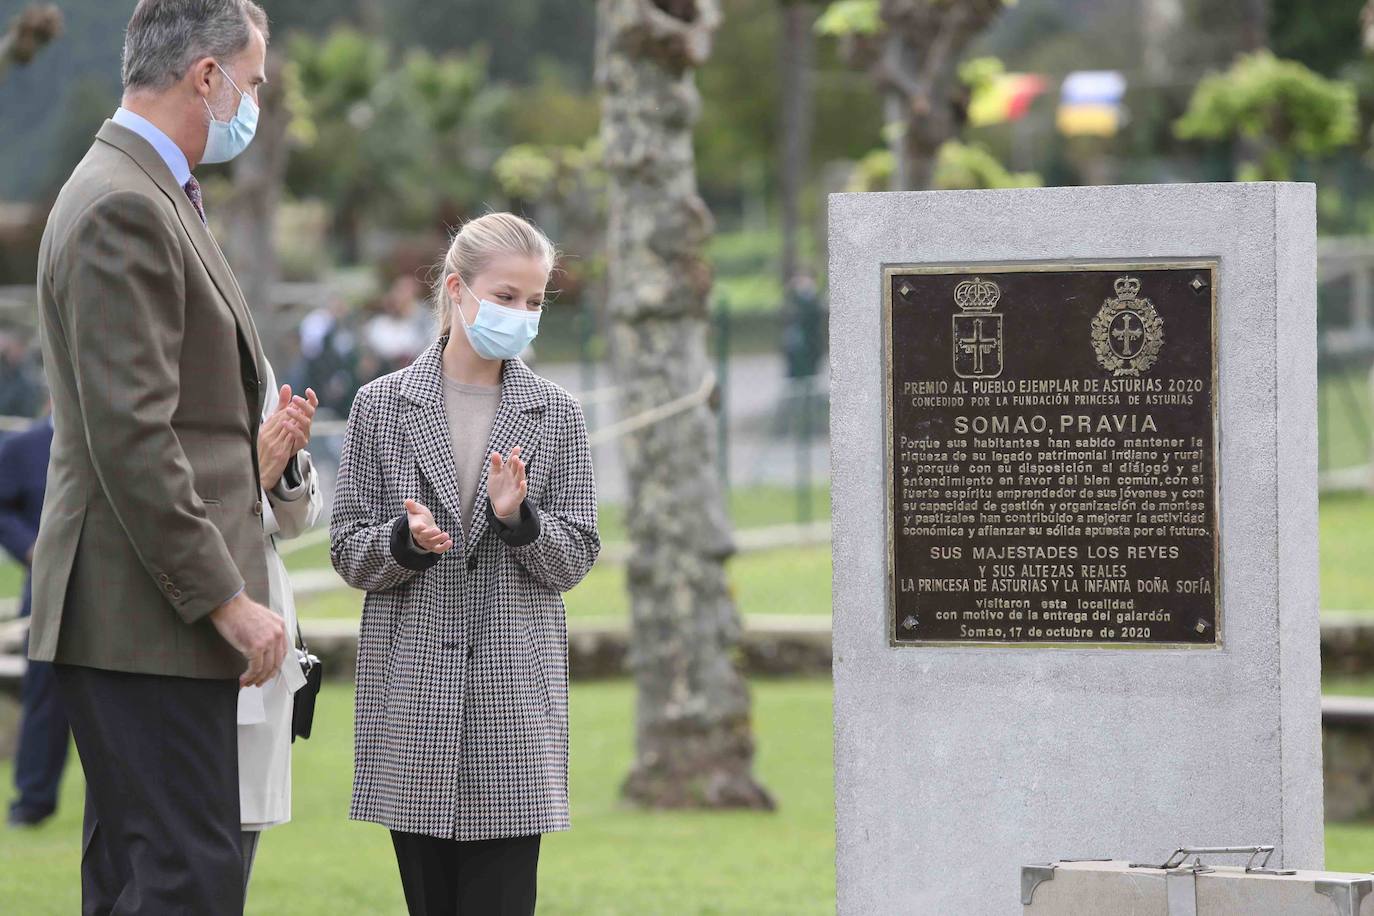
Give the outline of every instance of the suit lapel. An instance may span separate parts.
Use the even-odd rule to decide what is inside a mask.
[[[234,317],[241,337],[257,363],[258,378],[262,379],[261,356],[261,346],[251,314],[245,299],[221,250],[208,228],[200,219],[183,190],[179,189],[175,195],[168,190],[168,196],[173,199],[178,216],[194,247],[200,260]],[[167,184],[174,183],[169,177]]]
[[[257,354],[259,379],[262,377],[262,349],[250,308],[233,272],[216,240],[196,214],[194,222],[209,244],[214,256],[210,258],[206,268],[233,311],[240,330],[253,353]],[[207,263],[204,250],[192,233],[192,238],[203,263]],[[232,295],[225,292],[225,282],[233,290]],[[185,216],[179,207],[178,211],[185,225]],[[218,266],[218,274],[215,267],[209,265]]]
[[[465,544],[465,551],[469,555],[489,526],[485,509],[488,496],[488,477],[490,470],[490,455],[496,451],[506,458],[514,446],[522,446],[521,458],[527,465],[538,443],[543,417],[543,402],[529,403],[525,379],[517,378],[522,372],[530,377],[528,381],[533,383],[533,373],[517,360],[507,360],[506,367],[517,366],[514,370],[509,368],[503,369],[502,398],[495,417],[476,494],[471,533]]]
[[[133,132],[111,121],[106,121],[96,137],[124,152],[150,176],[172,203],[180,221],[207,272],[233,316],[244,345],[253,356],[256,372],[255,385],[263,377],[261,345],[248,306],[227,262],[213,237],[192,205],[184,189],[178,186],[166,165],[151,145]]]
[[[421,469],[434,488],[441,501],[455,520],[462,520],[460,493],[457,486],[454,460],[452,456],[451,436],[445,412],[443,397],[432,403],[414,406],[406,415],[405,427]],[[459,531],[450,531],[456,542],[463,538]]]
[[[406,371],[401,391],[413,404],[404,416],[404,428],[421,469],[454,519],[462,520],[461,502],[441,382],[443,345],[447,338],[441,338],[418,357]],[[451,535],[457,543],[463,540],[461,531],[452,531]]]
[[[449,338],[444,335],[433,344],[405,371],[401,387],[402,395],[412,403],[403,420],[406,432],[421,468],[455,519],[463,517],[442,388],[442,355]],[[537,446],[542,427],[545,402],[536,376],[522,361],[515,359],[503,362],[501,382],[501,398],[488,441],[486,457],[498,449],[504,457],[516,445],[522,446],[522,458],[527,462]],[[488,488],[489,461],[485,459],[475,499],[471,530],[465,534],[450,532],[461,545],[463,557],[470,556],[488,527],[485,510]]]

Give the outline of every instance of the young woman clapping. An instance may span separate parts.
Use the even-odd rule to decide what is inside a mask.
[[[390,828],[407,903],[411,914],[529,914],[534,912],[540,836],[568,828],[567,626],[561,596],[587,574],[599,553],[596,495],[584,419],[576,400],[518,359],[537,333],[555,250],[538,228],[514,215],[496,212],[467,223],[452,239],[435,294],[442,336],[410,366],[366,385],[353,403],[343,446],[331,527],[333,566],[350,585],[366,590],[358,659],[353,817]]]

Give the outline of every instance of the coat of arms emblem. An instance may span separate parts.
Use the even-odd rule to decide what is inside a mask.
[[[962,312],[953,316],[953,368],[956,375],[962,378],[995,378],[1001,375],[1003,368],[1003,354],[1002,315],[992,311],[1000,300],[1001,292],[996,283],[975,278],[961,283],[955,288],[954,300]]]
[[[1098,362],[1115,376],[1138,376],[1147,371],[1157,360],[1164,342],[1163,321],[1148,298],[1140,298],[1141,282],[1138,278],[1124,276],[1116,279],[1114,286],[1116,297],[1105,300],[1091,324],[1091,340]]]

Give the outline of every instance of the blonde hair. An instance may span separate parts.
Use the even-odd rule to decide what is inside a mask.
[[[434,295],[434,306],[441,336],[451,332],[453,303],[448,293],[448,279],[456,273],[465,284],[470,284],[496,257],[506,254],[522,255],[542,260],[549,271],[553,269],[557,256],[556,249],[544,233],[528,220],[508,212],[494,212],[466,222],[454,235],[440,269]]]

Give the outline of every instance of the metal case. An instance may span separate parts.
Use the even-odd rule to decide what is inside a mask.
[[[1049,864],[1024,866],[1021,871],[1021,900],[1025,916],[1374,916],[1374,875],[1274,869],[1267,865],[1273,846],[1182,848],[1161,865],[1140,865],[1118,860],[1073,861],[1065,860]],[[1201,858],[1226,854],[1248,854],[1251,859],[1243,866],[1210,865]]]

